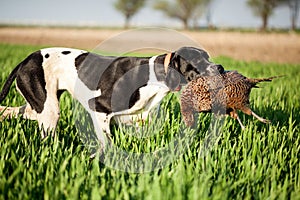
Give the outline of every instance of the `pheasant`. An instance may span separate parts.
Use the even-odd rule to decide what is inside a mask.
[[[252,115],[260,121],[264,123],[269,123],[270,121],[259,116],[251,110],[250,105],[249,99],[250,93],[252,88],[258,88],[257,83],[265,81],[273,81],[271,80],[280,76],[276,76],[267,78],[256,79],[248,78],[240,74],[236,71],[229,71],[222,74],[214,76],[205,76],[207,77],[199,76],[194,80],[188,83],[186,87],[183,91],[180,98],[181,104],[181,111],[185,124],[190,127],[194,125],[194,112],[210,112],[216,110],[220,114],[226,114],[237,120],[242,128],[245,129],[245,127],[242,123],[237,113],[237,110],[241,110],[244,114]],[[223,108],[225,112],[220,112]]]

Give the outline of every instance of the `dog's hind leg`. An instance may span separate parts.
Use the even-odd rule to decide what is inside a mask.
[[[37,114],[37,119],[40,129],[42,129],[43,130],[42,135],[43,138],[47,136],[50,132],[53,138],[55,135],[55,131],[59,118],[60,114],[59,105],[59,100],[56,95],[56,91],[55,90],[51,91],[49,90],[46,92],[48,92],[46,100],[42,112],[38,113]]]
[[[36,111],[32,110],[31,106],[28,104],[18,107],[12,107],[0,106],[0,119],[9,118],[16,118],[19,116],[21,116],[26,119],[33,120],[37,120],[37,115]]]
[[[40,129],[43,130],[42,134],[42,138],[45,138],[49,133],[50,132],[53,138],[55,135],[55,130],[59,117],[59,106],[57,105],[58,106],[46,107],[45,108],[41,113],[37,114],[37,119]]]
[[[12,107],[0,106],[0,119],[2,120],[6,118],[14,118],[18,117],[19,113],[20,115],[20,110],[24,107],[26,106],[16,107]]]

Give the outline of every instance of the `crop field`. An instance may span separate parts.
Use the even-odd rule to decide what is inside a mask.
[[[285,75],[268,83],[260,83],[261,88],[252,90],[250,102],[254,112],[263,117],[271,120],[272,124],[263,124],[251,116],[239,115],[246,128],[242,130],[237,121],[228,117],[220,119],[221,123],[214,123],[218,128],[210,128],[214,121],[218,121],[214,115],[201,113],[198,117],[198,127],[194,130],[187,129],[181,120],[179,94],[169,94],[163,101],[160,107],[161,112],[155,120],[139,127],[112,126],[112,144],[125,152],[140,154],[154,154],[151,158],[153,162],[144,162],[147,156],[136,159],[131,159],[125,156],[115,156],[114,151],[107,155],[109,163],[97,158],[91,159],[87,139],[83,137],[78,127],[78,123],[88,123],[85,117],[86,113],[77,114],[81,109],[74,109],[74,102],[66,92],[61,98],[61,114],[55,137],[48,137],[42,139],[36,122],[20,118],[0,120],[0,199],[150,199],[300,199],[300,64],[284,64],[251,62],[232,59],[228,57],[214,57],[213,61],[222,64],[226,70],[237,70],[245,76],[254,78]],[[2,87],[10,71],[30,53],[41,48],[41,46],[17,45],[0,44],[0,87]],[[25,103],[13,85],[8,96],[0,105],[19,106]],[[206,140],[209,135],[215,135],[217,139]],[[156,153],[165,148],[170,148],[166,153]],[[91,125],[87,125],[86,129],[91,129]]]

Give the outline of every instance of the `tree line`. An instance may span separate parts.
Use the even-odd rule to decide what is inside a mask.
[[[180,20],[186,30],[190,28],[191,21],[195,21],[200,18],[202,14],[206,12],[209,6],[215,0],[153,0],[151,6],[155,9],[163,12],[166,16]],[[299,13],[300,0],[247,0],[247,4],[251,9],[254,15],[259,17],[262,22],[260,29],[263,31],[268,28],[268,21],[270,17],[273,13],[275,8],[279,6],[288,6],[290,11],[291,30],[296,30],[296,23]],[[142,8],[146,6],[147,0],[116,0],[114,3],[114,7],[125,16],[125,22],[124,27],[128,28],[130,24],[130,21],[134,15],[138,13]],[[208,21],[211,16],[207,15]]]

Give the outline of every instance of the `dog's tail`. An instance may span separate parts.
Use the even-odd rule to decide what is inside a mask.
[[[15,67],[8,77],[3,87],[1,92],[0,93],[0,104],[3,101],[8,94],[10,88],[13,82],[17,76],[17,73],[20,68],[22,64],[21,63]]]

